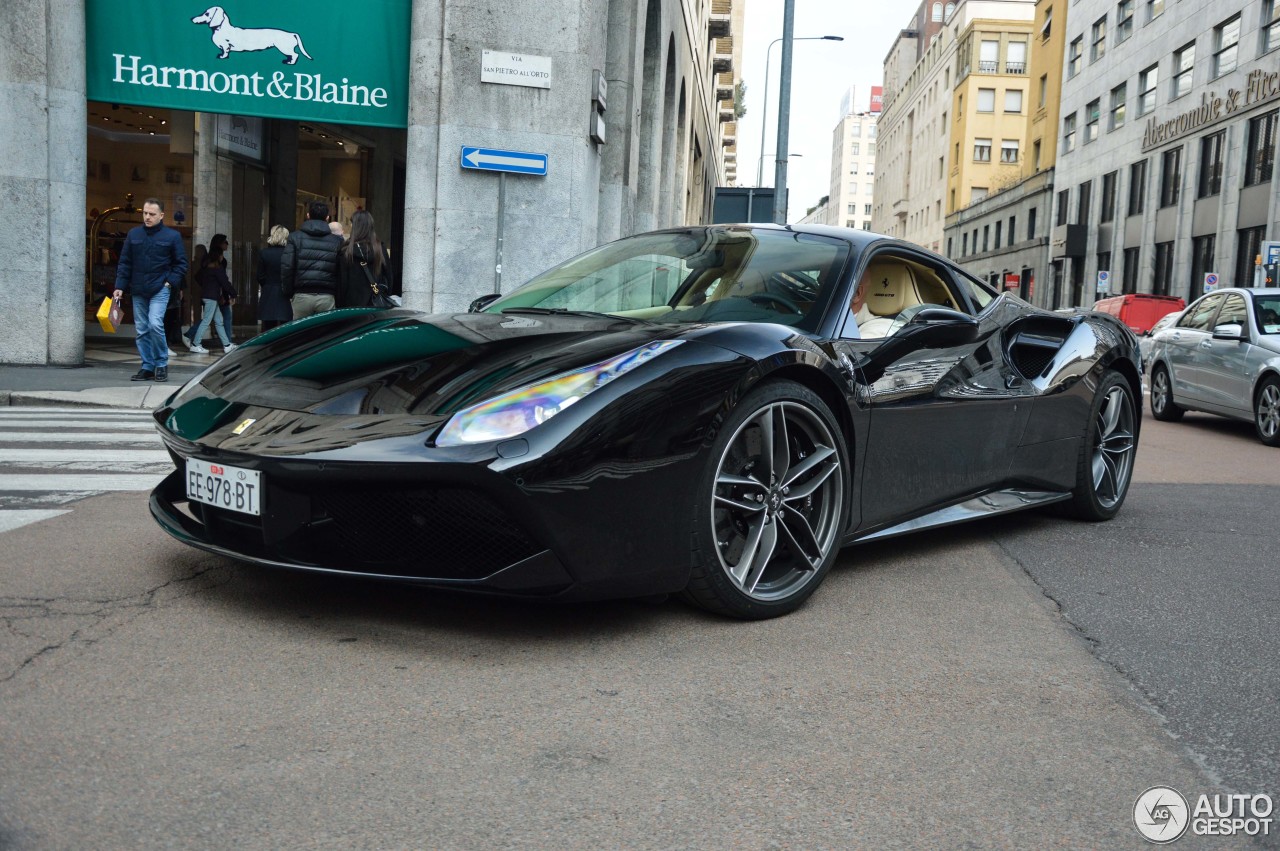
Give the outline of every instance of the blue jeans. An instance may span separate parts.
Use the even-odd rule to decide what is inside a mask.
[[[220,322],[225,331],[228,340],[233,340],[232,331],[231,306],[223,303],[220,307],[219,317],[211,324],[216,328]],[[198,344],[202,343],[202,338],[197,338],[196,334],[197,330],[203,323],[193,323],[185,333],[186,337],[194,344]]]
[[[142,360],[142,369],[154,372],[159,367],[168,367],[168,347],[164,333],[164,317],[171,291],[168,287],[163,287],[158,293],[150,297],[133,295],[133,310],[136,333],[136,344]]]
[[[203,313],[201,320],[192,335],[196,345],[200,344],[206,331],[211,323],[224,348],[230,345],[230,339],[221,322],[212,322],[216,318],[221,318],[218,301],[214,299],[202,299]]]

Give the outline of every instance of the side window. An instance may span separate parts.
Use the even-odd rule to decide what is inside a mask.
[[[1214,328],[1229,324],[1235,324],[1245,328],[1247,323],[1247,309],[1243,297],[1234,293],[1228,294],[1214,324]]]
[[[945,272],[922,260],[882,252],[872,257],[864,266],[852,298],[842,337],[872,339],[892,336],[920,309],[930,306],[960,307],[947,282]]]
[[[980,313],[999,295],[988,284],[969,277],[965,275],[957,274],[956,277],[958,285],[973,302]]]
[[[1209,322],[1222,299],[1223,295],[1209,295],[1192,305],[1178,322],[1177,327],[1186,329],[1207,331]]]

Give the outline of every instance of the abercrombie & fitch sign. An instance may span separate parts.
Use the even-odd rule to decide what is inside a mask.
[[[1257,105],[1280,97],[1280,72],[1256,70],[1248,73],[1244,90],[1231,88],[1221,97],[1214,90],[1203,95],[1199,106],[1163,122],[1153,118],[1147,122],[1142,143],[1143,152],[1175,140],[1185,134],[1226,119]]]
[[[402,0],[364,0],[357,6],[331,0],[281,0],[268,4],[246,0],[221,0],[228,5],[203,8],[178,0],[159,3],[86,0],[87,96],[92,100],[217,113],[405,128],[407,119],[409,3]]]

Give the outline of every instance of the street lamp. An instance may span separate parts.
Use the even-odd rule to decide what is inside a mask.
[[[769,44],[766,53],[766,74],[764,86],[764,98],[761,119],[762,126],[760,147],[761,157],[758,167],[757,182],[757,187],[761,186],[762,180],[762,167],[765,136],[767,125],[767,107],[769,91],[768,82],[769,78],[771,50],[774,45],[782,41],[782,36]],[[834,35],[825,35],[818,37],[809,37],[793,38],[792,41],[807,40],[817,40],[844,41],[843,37]]]

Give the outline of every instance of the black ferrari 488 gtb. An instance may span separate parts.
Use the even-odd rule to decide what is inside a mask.
[[[793,611],[817,588],[843,545],[1054,503],[1085,520],[1107,520],[1119,511],[1130,484],[1141,419],[1139,343],[1128,329],[1107,314],[1049,312],[991,288],[955,265],[914,245],[862,231],[802,226],[722,225],[668,230],[624,238],[570,260],[503,296],[480,298],[466,314],[430,315],[406,309],[337,310],[271,329],[219,360],[168,399],[154,417],[177,468],[152,494],[151,512],[166,531],[189,545],[261,565],[386,579],[497,594],[568,600],[675,593],[717,613],[761,619]]]

